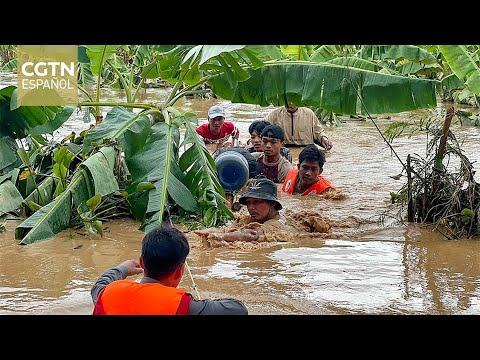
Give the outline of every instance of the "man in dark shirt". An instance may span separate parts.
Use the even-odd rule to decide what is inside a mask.
[[[255,152],[263,152],[261,134],[263,130],[266,126],[271,125],[271,123],[265,120],[257,120],[251,123],[248,130],[250,134],[250,138],[249,143],[252,145],[246,148],[250,153]],[[290,149],[283,146],[280,149],[280,154],[284,157],[291,163],[293,163],[292,156]]]

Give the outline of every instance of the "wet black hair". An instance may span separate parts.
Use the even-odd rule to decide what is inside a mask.
[[[261,135],[262,139],[264,137],[275,138],[280,140],[283,141],[285,140],[285,136],[284,131],[280,126],[275,124],[270,124],[272,125],[267,125],[262,131]]]
[[[323,151],[320,149],[314,144],[309,144],[300,152],[298,166],[304,161],[315,161],[319,162],[320,170],[322,170],[326,160]]]
[[[250,135],[255,131],[256,133],[260,135],[265,127],[272,124],[268,121],[264,120],[257,120],[253,122],[252,122],[249,127],[248,130]]]
[[[153,230],[152,230],[145,235],[142,241],[142,246],[141,255],[144,266],[144,274],[151,278],[158,279],[173,272],[179,265],[185,262],[190,250],[189,244],[185,235],[179,230],[173,227],[167,225],[163,225]]]

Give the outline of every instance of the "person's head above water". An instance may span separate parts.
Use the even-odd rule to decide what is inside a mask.
[[[320,149],[314,144],[310,144],[306,146],[305,146],[299,154],[299,158],[298,167],[300,168],[301,164],[306,161],[313,162],[317,164],[320,170],[319,174],[323,171],[323,167],[325,163],[325,158],[324,154],[321,149]]]
[[[140,261],[141,266],[144,268],[144,275],[157,280],[161,280],[169,286],[176,287],[181,279],[184,269],[184,265],[190,249],[186,236],[176,228],[167,226],[161,226],[147,233],[142,240],[142,247]]]
[[[273,218],[282,208],[282,206],[277,197],[277,189],[274,182],[262,176],[252,179],[246,191],[239,199],[240,204],[246,205],[249,213],[253,220],[262,223]]]
[[[253,122],[249,126],[248,130],[250,135],[250,142],[256,152],[260,152],[263,151],[262,146],[261,134],[263,130],[266,126],[270,125],[272,124],[268,121],[264,120],[257,120]]]
[[[318,148],[316,144],[309,144],[300,152],[299,157],[298,167],[299,173],[299,179],[303,182],[303,187],[307,188],[313,184],[318,180],[318,176],[323,172],[323,167],[325,163],[325,157],[322,150]]]
[[[220,106],[216,105],[211,107],[208,111],[208,115],[209,127],[211,132],[216,135],[220,134],[222,126],[223,126],[225,119],[226,116],[224,108]]]

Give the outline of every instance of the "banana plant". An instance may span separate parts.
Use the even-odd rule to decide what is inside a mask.
[[[88,100],[78,103],[80,108],[91,109],[98,116],[103,105],[112,107],[104,119],[86,133],[82,147],[82,158],[86,160],[75,171],[72,179],[55,200],[39,209],[16,230],[23,244],[47,238],[69,224],[65,215],[60,219],[50,218],[51,214],[67,208],[82,212],[89,212],[86,201],[99,193],[94,189],[102,179],[95,179],[87,161],[97,162],[99,153],[113,146],[123,152],[126,169],[125,188],[132,212],[142,223],[142,229],[148,231],[162,222],[176,205],[193,214],[200,214],[205,224],[209,226],[222,225],[234,216],[224,204],[225,195],[219,183],[213,159],[194,131],[198,121],[193,114],[182,114],[175,107],[175,103],[183,96],[200,92],[203,85],[208,84],[216,95],[228,100],[252,104],[282,106],[290,101],[299,106],[309,106],[341,114],[392,113],[436,106],[436,90],[439,82],[420,73],[415,77],[403,76],[394,66],[390,72],[383,66],[378,66],[378,59],[394,64],[416,56],[426,63],[429,57],[417,49],[409,48],[392,50],[392,46],[376,49],[378,57],[356,62],[347,58],[361,47],[336,47],[332,46],[310,47],[301,52],[303,60],[293,60],[287,54],[293,49],[279,46],[211,45],[180,45],[131,47],[108,45],[96,46],[84,46],[84,63],[96,81],[95,95],[88,94]],[[136,102],[136,94],[146,80],[166,80],[171,86],[170,93],[162,102],[153,104]],[[126,102],[101,102],[102,79],[116,75],[116,81],[126,93]],[[4,169],[14,171],[18,159],[10,154],[4,162]],[[0,147],[10,149],[11,145],[5,139]],[[180,140],[180,129],[185,132],[184,141]],[[3,172],[4,181],[13,179]],[[11,137],[12,129],[2,137]],[[120,187],[118,182],[108,190]],[[128,62],[120,54],[128,55]],[[335,57],[335,51],[343,55]],[[110,173],[103,176],[112,179]]]
[[[457,78],[461,79],[472,93],[476,95],[480,95],[480,62],[478,56],[478,46],[475,47],[472,53],[465,45],[438,45],[438,47],[450,68]]]
[[[33,161],[36,156],[39,155],[38,150],[45,141],[42,135],[47,133],[51,133],[57,129],[69,119],[75,108],[71,107],[49,106],[17,106],[16,102],[17,90],[15,86],[8,86],[0,90],[0,184],[8,179],[18,186],[17,182],[26,179],[24,184],[30,184],[38,179],[34,177],[25,175],[36,173],[30,169],[26,169]],[[22,192],[24,197],[28,196],[33,189],[30,185],[25,185]],[[29,170],[23,174],[18,181],[17,178],[21,170]],[[23,146],[29,146],[28,155]]]
[[[113,170],[115,163],[115,149],[112,147],[102,147],[100,150],[79,165],[72,178],[65,190],[52,201],[38,209],[35,213],[18,225],[15,231],[15,238],[20,240],[20,244],[28,244],[39,241],[49,239],[59,232],[70,226],[72,217],[72,208],[77,208],[80,213],[88,211],[87,201],[95,195],[108,195],[118,190],[118,185]]]
[[[436,89],[437,81],[433,80],[390,75],[361,69],[351,68],[331,64],[303,62],[279,61],[267,63],[259,69],[249,69],[249,79],[244,81],[236,81],[225,74],[209,77],[209,84],[217,95],[232,102],[256,104],[263,106],[273,105],[278,106],[283,106],[290,102],[299,106],[308,106],[325,109],[336,113],[347,114],[353,114],[401,112],[421,108],[432,108],[436,106]]]
[[[203,143],[196,135],[195,128],[199,121],[191,114],[182,114],[172,106],[181,97],[196,91],[196,88],[207,80],[200,70],[218,72],[222,64],[234,76],[245,79],[246,73],[237,62],[242,55],[254,66],[261,66],[262,62],[255,57],[252,51],[243,50],[243,46],[228,46],[220,48],[212,46],[198,47],[181,47],[169,49],[163,54],[156,57],[154,62],[147,65],[142,73],[142,78],[159,78],[159,72],[173,84],[172,91],[163,104],[128,103],[111,103],[106,105],[116,105],[107,115],[105,119],[86,135],[84,145],[84,154],[109,141],[117,141],[124,150],[126,164],[132,180],[127,187],[133,213],[142,223],[142,228],[147,231],[161,223],[173,204],[177,204],[185,210],[195,214],[200,214],[205,225],[210,226],[220,225],[233,218],[233,214],[225,205],[225,193],[218,180],[213,159]],[[181,145],[179,141],[180,127],[186,127],[186,137]],[[137,187],[149,181],[152,186],[147,190]],[[127,109],[136,107],[142,108],[138,114]],[[179,157],[179,150],[181,146],[187,150]],[[87,101],[79,106],[92,106]],[[154,115],[153,120],[147,115]],[[99,69],[92,72],[100,73]],[[126,84],[125,89],[130,87]]]

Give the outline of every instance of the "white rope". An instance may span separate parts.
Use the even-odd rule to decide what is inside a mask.
[[[200,300],[201,298],[197,288],[197,286],[194,280],[189,267],[187,261],[185,261],[185,265],[192,282],[193,286],[194,289],[197,295],[197,299]]]
[[[187,261],[185,259],[185,266],[192,282],[194,290],[195,290],[197,297],[198,300],[202,299],[201,298],[197,288],[197,286],[193,278],[192,274],[188,265]],[[173,222],[169,219],[171,227],[172,225],[173,227]]]

